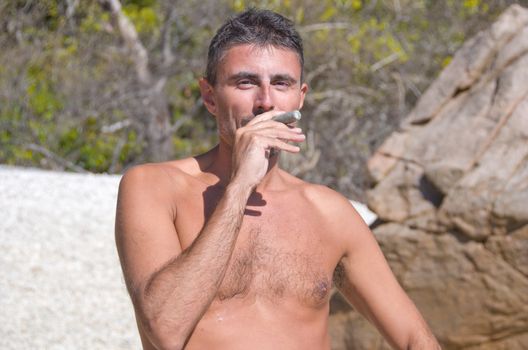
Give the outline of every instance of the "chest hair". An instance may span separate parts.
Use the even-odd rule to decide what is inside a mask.
[[[296,298],[299,303],[311,306],[319,306],[327,301],[331,287],[331,277],[327,276],[322,265],[321,255],[318,248],[301,245],[289,244],[285,247],[280,247],[276,244],[271,244],[262,238],[261,229],[255,226],[249,230],[247,239],[235,248],[222,283],[217,295],[218,299],[223,300],[234,298],[242,298],[253,292],[262,297],[277,301],[284,298]]]

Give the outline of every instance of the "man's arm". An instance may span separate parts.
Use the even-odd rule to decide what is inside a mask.
[[[160,349],[181,349],[197,323],[213,299],[222,280],[241,225],[245,205],[251,189],[234,186],[228,186],[223,197],[219,202],[207,225],[188,249],[182,251],[170,213],[168,199],[164,200],[163,195],[156,196],[155,193],[140,195],[138,189],[152,187],[153,183],[162,188],[167,186],[160,186],[161,179],[154,179],[160,175],[144,174],[150,170],[138,168],[127,173],[121,182],[116,222],[116,240],[129,290],[143,327],[152,343]]]
[[[392,272],[373,234],[349,202],[340,195],[333,202],[334,232],[339,232],[339,238],[344,248],[343,256],[336,269],[334,276],[336,286],[351,304],[376,327],[385,338],[395,349],[434,350],[441,348],[426,323],[414,304],[401,287]]]
[[[213,300],[222,281],[241,226],[247,199],[265,174],[268,165],[266,153],[271,147],[291,152],[298,152],[298,148],[280,140],[301,141],[300,131],[269,120],[273,114],[262,114],[236,133],[237,137],[232,179],[208,221],[192,244],[183,252],[174,225],[175,218],[179,214],[173,204],[175,181],[156,165],[139,167],[127,172],[121,181],[119,193],[116,220],[116,241],[127,285],[142,326],[151,342],[159,349],[182,349],[199,321]]]

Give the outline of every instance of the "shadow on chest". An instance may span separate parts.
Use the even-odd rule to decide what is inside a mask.
[[[288,298],[295,298],[299,303],[309,306],[317,307],[325,304],[328,298],[331,287],[331,279],[325,270],[322,250],[318,240],[314,239],[313,235],[299,238],[304,232],[287,228],[282,232],[276,232],[272,224],[268,228],[256,226],[250,228],[243,232],[244,238],[235,248],[222,283],[217,295],[218,299],[223,300],[238,297],[242,298],[251,293],[276,301]]]

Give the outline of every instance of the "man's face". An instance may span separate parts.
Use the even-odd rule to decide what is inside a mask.
[[[204,102],[209,111],[216,117],[221,140],[229,145],[233,143],[235,130],[244,125],[256,115],[270,110],[289,111],[302,108],[307,88],[306,84],[301,84],[301,68],[298,55],[292,50],[270,46],[266,47],[245,44],[235,46],[229,49],[220,63],[217,72],[217,81],[214,87],[204,80],[200,82]]]

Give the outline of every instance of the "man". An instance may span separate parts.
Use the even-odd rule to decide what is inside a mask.
[[[325,187],[307,183],[280,169],[277,163],[280,152],[297,153],[305,137],[300,128],[273,121],[273,116],[302,107],[307,87],[302,81],[303,56],[301,39],[290,21],[271,11],[249,10],[226,22],[213,39],[209,51],[206,78],[199,80],[204,104],[217,121],[220,144],[206,153],[192,158],[135,167],[125,174],[120,185],[116,223],[116,241],[126,282],[135,307],[137,321],[144,349],[329,349],[328,323],[329,299],[333,281],[354,307],[376,326],[395,349],[439,349],[438,345],[420,314],[394,278],[373,236],[346,198]]]

